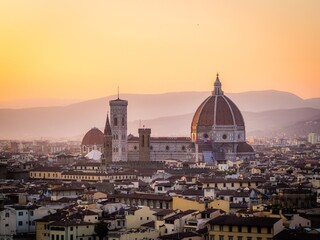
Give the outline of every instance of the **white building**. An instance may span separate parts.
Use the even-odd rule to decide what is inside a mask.
[[[0,212],[0,236],[2,237],[6,237],[3,239],[10,239],[11,236],[15,234],[16,234],[16,213],[14,209],[10,208],[5,208],[1,211]]]
[[[320,143],[319,142],[319,138],[320,138],[319,134],[312,132],[313,133],[309,133],[308,136],[308,142],[312,144]]]
[[[26,233],[30,233],[35,232],[35,220],[42,218],[52,213],[56,212],[57,211],[46,207],[34,206],[22,205],[24,206],[11,206],[7,208],[9,212],[8,213],[13,215],[9,218],[11,218],[15,219],[16,231],[17,234]],[[8,221],[12,222],[12,219]]]

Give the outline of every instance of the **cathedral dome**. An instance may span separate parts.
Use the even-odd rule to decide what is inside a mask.
[[[191,127],[193,133],[197,128],[206,127],[229,126],[241,127],[243,130],[245,126],[243,118],[241,113],[237,106],[227,97],[223,93],[221,89],[221,83],[217,74],[217,78],[215,84],[214,83],[215,88],[211,95],[199,106],[195,113],[193,118]]]
[[[85,146],[92,145],[103,145],[104,141],[104,136],[103,132],[99,130],[100,129],[93,127],[95,128],[93,128],[87,132],[83,138],[81,146],[82,145],[87,145]]]

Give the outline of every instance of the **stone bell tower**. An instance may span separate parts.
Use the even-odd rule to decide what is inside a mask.
[[[112,100],[109,102],[110,106],[110,117],[112,137],[112,161],[127,161],[127,111],[128,101],[120,99],[118,94],[118,98],[116,100]]]

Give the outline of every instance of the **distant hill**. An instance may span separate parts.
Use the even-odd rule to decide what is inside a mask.
[[[305,135],[313,131],[320,132],[320,109],[304,108],[294,109],[274,110],[257,113],[247,112],[242,112],[246,125],[247,135],[269,136],[278,134],[281,135],[285,134],[294,135],[294,134]],[[158,135],[173,136],[177,135],[180,136],[189,136],[190,132],[191,124],[193,113],[189,114],[159,118],[145,121],[145,125],[152,128],[152,134]],[[139,125],[139,121],[134,121],[129,123],[129,129],[137,129]],[[304,128],[303,126],[310,126]],[[135,135],[136,131],[134,131]]]
[[[16,109],[0,109],[0,139],[53,137],[53,138],[82,136],[86,132],[92,127],[96,126],[102,129],[105,123],[106,114],[109,109],[109,100],[117,98],[114,96],[110,96],[105,98],[100,98],[77,103],[62,107],[51,107]],[[148,94],[124,94],[120,97],[129,101],[128,109],[129,133],[136,133],[139,126],[145,125],[152,128],[152,134],[155,136],[189,136],[192,115],[200,104],[211,93],[201,92],[180,92],[182,93]],[[257,92],[235,93],[227,94],[237,105],[243,112],[248,132],[265,132],[280,126],[283,127],[292,125],[302,121],[311,121],[315,120],[320,108],[320,98],[304,100],[290,93],[275,91],[261,91]],[[284,110],[286,110],[292,109],[292,112]],[[267,112],[277,110],[274,112]]]

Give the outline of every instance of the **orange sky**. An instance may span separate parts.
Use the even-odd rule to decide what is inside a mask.
[[[121,1],[93,0],[95,1],[67,0],[46,1],[40,0],[0,1],[0,101],[8,101],[27,98],[52,98],[87,99],[116,94],[118,84],[122,93],[158,93],[176,91],[210,91],[217,71],[219,71],[225,92],[237,92],[272,89],[292,92],[303,98],[320,97],[320,0],[271,0],[205,1],[169,0]]]

